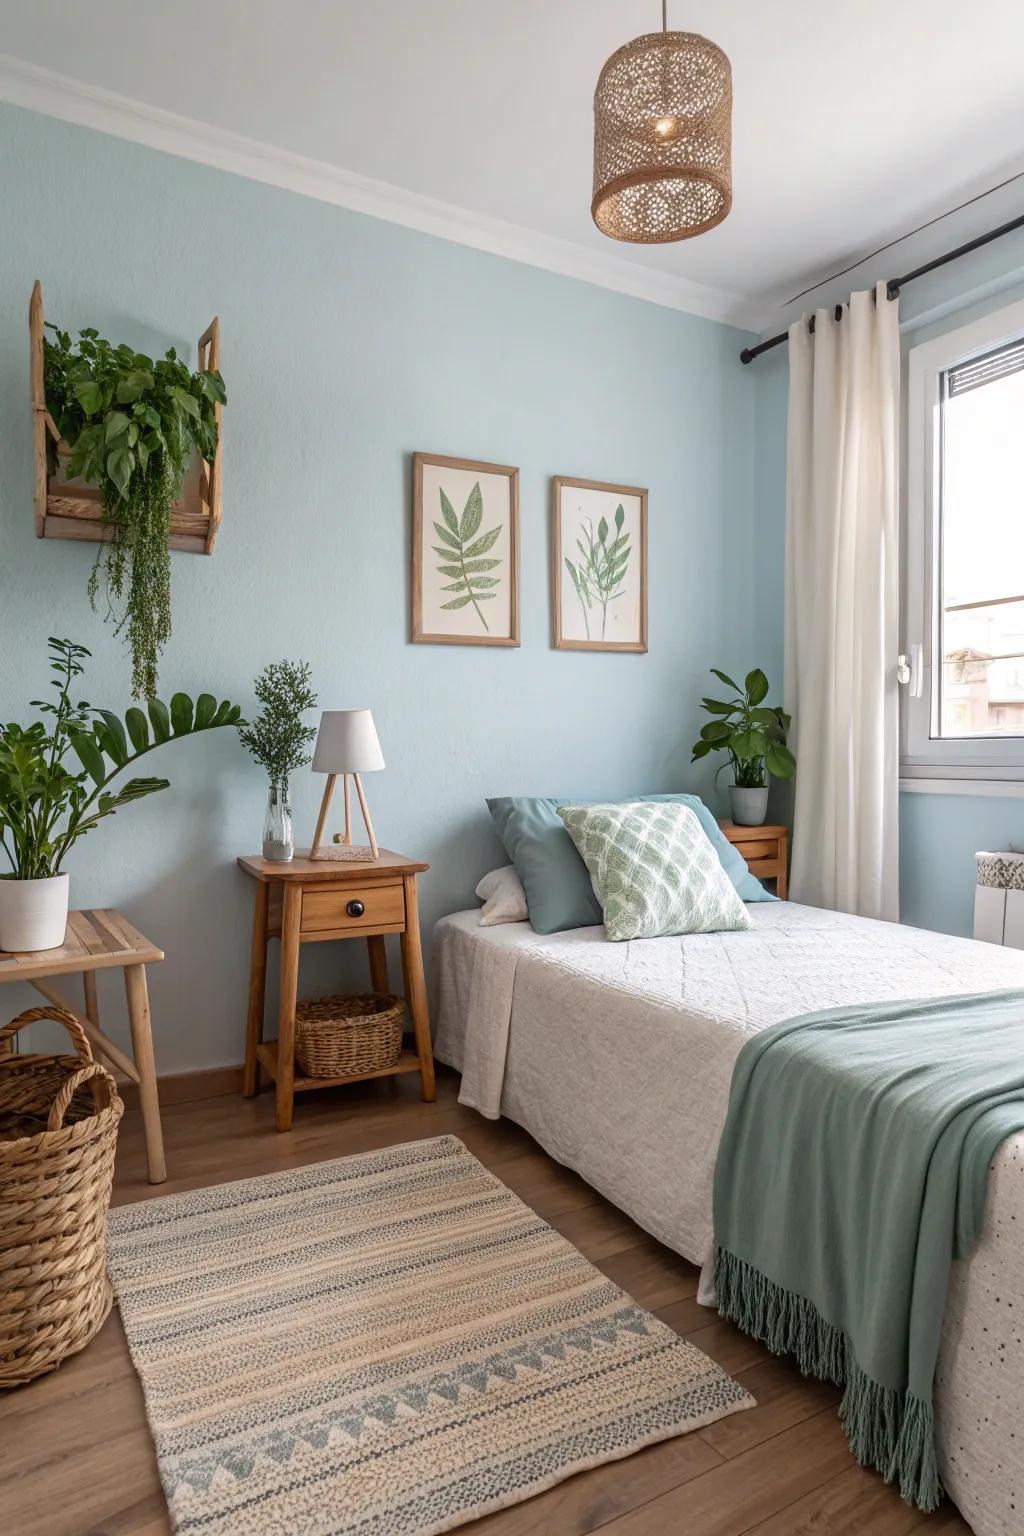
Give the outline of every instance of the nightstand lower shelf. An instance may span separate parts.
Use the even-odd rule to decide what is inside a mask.
[[[291,1088],[296,1092],[335,1087],[420,1070],[420,1059],[415,1051],[404,1049],[394,1066],[363,1073],[332,1077],[307,1077],[295,1075]],[[276,1083],[278,1074],[278,1039],[273,1039],[257,1044],[256,1051],[258,1061]]]

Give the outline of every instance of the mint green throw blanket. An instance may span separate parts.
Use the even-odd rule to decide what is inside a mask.
[[[727,1120],[716,1163],[714,1191],[715,1281],[719,1311],[777,1353],[794,1353],[803,1371],[846,1387],[840,1413],[853,1453],[899,1486],[904,1499],[928,1511],[942,1495],[936,1462],[932,1392],[952,1259],[969,1254],[981,1231],[989,1166],[1001,1142],[1024,1127],[1024,989],[960,997],[831,1010],[794,1019],[761,1032],[744,1046],[734,1067]]]

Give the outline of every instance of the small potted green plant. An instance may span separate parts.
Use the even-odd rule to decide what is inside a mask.
[[[116,777],[150,751],[173,738],[240,722],[241,708],[203,693],[194,701],[184,693],[174,694],[169,706],[150,698],[146,712],[131,707],[122,719],[114,713],[71,698],[71,689],[91,652],[69,640],[49,638],[55,700],[30,701],[44,717],[26,726],[0,723],[0,845],[12,868],[0,875],[0,951],[33,951],[55,948],[64,942],[69,900],[69,878],[62,865],[73,846],[103,820],[131,802],[168,787],[166,778],[132,778],[116,791],[109,786]]]
[[[729,790],[733,821],[739,825],[762,825],[767,815],[768,775],[783,780],[791,778],[795,768],[795,759],[785,742],[791,718],[781,708],[763,705],[770,688],[763,670],[755,669],[748,673],[743,687],[716,667],[710,671],[734,693],[732,699],[722,700],[703,697],[702,708],[714,717],[702,728],[699,739],[694,745],[691,761],[696,761],[715,751],[725,751],[733,770],[734,781]]]
[[[310,761],[309,744],[316,735],[315,727],[305,725],[302,715],[317,706],[317,694],[311,684],[311,670],[308,663],[283,660],[268,665],[256,680],[254,690],[262,709],[257,718],[240,731],[241,741],[255,761],[265,769],[269,779],[267,806],[263,837],[263,858],[277,862],[289,862],[295,854],[289,795],[289,778],[292,773]]]

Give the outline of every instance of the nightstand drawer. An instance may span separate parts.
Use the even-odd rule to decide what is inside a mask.
[[[302,935],[312,935],[322,932],[358,931],[362,929],[402,928],[405,921],[405,904],[404,887],[400,881],[382,884],[347,884],[342,888],[318,890],[306,888],[303,893],[301,927]]]
[[[750,858],[744,849],[744,857],[747,863],[749,871],[759,880],[772,879],[777,879],[780,873],[781,867],[780,860],[774,855],[770,858],[756,859]]]
[[[748,864],[755,860],[762,859],[768,859],[777,860],[779,849],[778,838],[762,839],[737,841],[735,844]]]
[[[739,826],[726,819],[718,823],[722,833],[744,858],[751,873],[759,880],[775,880],[777,895],[784,900],[787,896],[788,872],[788,829],[780,824],[767,824],[756,827]]]

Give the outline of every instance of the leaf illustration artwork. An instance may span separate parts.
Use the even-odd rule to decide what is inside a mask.
[[[451,600],[441,605],[442,610],[459,610],[472,604],[485,631],[491,633],[480,604],[498,596],[494,589],[500,586],[500,577],[486,573],[495,571],[502,563],[499,557],[486,558],[503,531],[500,523],[483,534],[479,533],[483,515],[483,501],[479,481],[470,490],[460,521],[444,489],[439,491],[443,523],[434,521],[433,525],[442,544],[431,547],[443,559],[437,568],[440,574],[453,579],[441,590],[456,594]]]
[[[595,535],[592,520],[587,518],[581,525],[583,537],[576,540],[580,556],[578,565],[565,556],[565,563],[581,606],[587,640],[591,639],[590,614],[599,607],[601,620],[600,639],[605,640],[609,604],[623,595],[623,585],[629,565],[630,553],[629,534],[622,531],[625,519],[624,507],[620,502],[614,516],[615,536],[609,544],[610,529],[606,518],[602,515]]]

